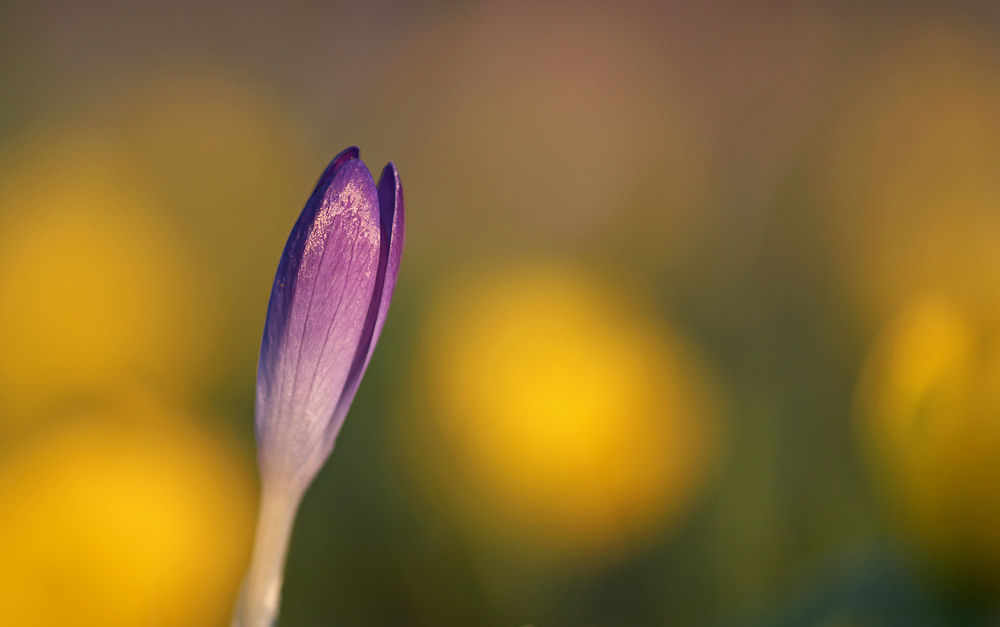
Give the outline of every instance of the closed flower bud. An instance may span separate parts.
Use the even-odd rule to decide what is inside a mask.
[[[301,497],[330,454],[381,331],[398,274],[404,238],[404,215],[402,190],[394,164],[387,164],[377,186],[354,146],[339,154],[325,170],[295,225],[282,254],[271,293],[258,364],[255,421],[262,490],[260,514],[251,565],[233,619],[233,627],[271,627],[277,617],[285,557],[292,525]]]

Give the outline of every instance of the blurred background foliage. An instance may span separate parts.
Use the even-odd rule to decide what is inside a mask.
[[[304,501],[288,563],[282,625],[618,626],[623,625],[1000,625],[1000,12],[994,3],[692,2],[480,2],[96,3],[0,2],[0,623],[13,625],[224,626],[249,555],[257,495],[252,429],[254,368],[271,280],[284,239],[317,177],[333,154],[354,143],[373,169],[392,159],[401,171],[409,213],[405,262],[385,332],[333,456]]]

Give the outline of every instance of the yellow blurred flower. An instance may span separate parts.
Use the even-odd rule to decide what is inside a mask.
[[[701,365],[676,336],[617,292],[605,290],[575,270],[551,264],[525,264],[460,284],[439,301],[429,325],[419,368],[421,387],[429,391],[428,410],[444,443],[447,482],[455,500],[479,530],[511,537],[540,549],[533,557],[612,555],[650,539],[685,511],[700,491],[717,458],[718,434],[713,390]],[[421,450],[427,463],[436,453]]]
[[[909,303],[883,331],[865,361],[855,401],[858,430],[877,481],[900,525],[932,556],[996,589],[1000,589],[1000,351],[998,327],[946,298],[932,293]]]
[[[60,428],[7,455],[0,465],[0,601],[4,623],[21,627],[59,626],[142,627],[149,625],[194,627],[224,624],[249,551],[253,509],[253,476],[245,460],[214,436],[196,427],[186,416],[149,406],[74,415]]]
[[[18,422],[68,398],[139,380],[159,386],[195,381],[213,315],[201,283],[168,227],[140,195],[120,182],[112,156],[85,137],[75,141],[63,141],[48,154],[11,173],[0,193],[0,357],[0,421]]]

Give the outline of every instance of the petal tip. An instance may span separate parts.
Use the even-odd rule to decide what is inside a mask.
[[[401,207],[401,184],[398,172],[393,162],[389,162],[383,169],[377,185],[379,199],[380,215],[384,228],[390,229]]]
[[[351,146],[341,152],[333,158],[320,177],[312,193],[315,194],[330,184],[336,174],[346,162],[360,158],[360,149],[356,146]]]

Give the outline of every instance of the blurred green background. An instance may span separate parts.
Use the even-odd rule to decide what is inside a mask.
[[[258,489],[252,432],[255,366],[270,284],[284,240],[316,179],[334,154],[355,143],[373,171],[392,159],[404,181],[408,229],[403,267],[385,331],[330,462],[306,496],[291,543],[281,625],[595,627],[664,625],[899,626],[1000,624],[1000,15],[996,3],[791,1],[766,3],[352,2],[84,3],[7,1],[0,4],[0,625],[225,626],[248,557]]]

